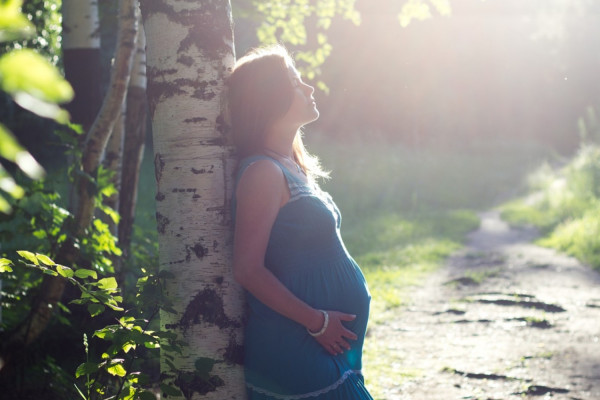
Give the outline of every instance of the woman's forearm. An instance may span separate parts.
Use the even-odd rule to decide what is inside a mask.
[[[297,322],[312,331],[318,331],[323,325],[324,316],[319,310],[313,308],[297,297],[287,288],[283,285],[275,275],[265,267],[261,266],[246,272],[239,272],[235,274],[235,279],[247,290],[255,297],[270,308],[288,318]]]

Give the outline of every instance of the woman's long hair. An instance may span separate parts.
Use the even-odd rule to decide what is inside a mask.
[[[239,59],[226,82],[227,115],[231,126],[232,137],[240,159],[263,152],[266,133],[268,126],[286,113],[292,104],[294,93],[294,89],[288,75],[288,66],[294,65],[293,60],[285,48],[279,44],[266,47],[255,48]],[[328,173],[321,169],[318,159],[307,152],[302,140],[302,132],[298,131],[293,142],[293,158],[310,178],[327,177]]]

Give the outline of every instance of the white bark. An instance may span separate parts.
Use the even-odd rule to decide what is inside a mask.
[[[137,31],[137,0],[119,0],[119,30],[115,60],[111,75],[110,87],[97,117],[87,134],[82,154],[82,170],[86,175],[94,176],[106,147],[115,124],[122,110],[128,88]],[[91,199],[95,193],[90,191],[85,182],[79,182],[78,187],[78,198],[79,202],[75,216],[77,221],[81,221],[81,231],[87,227],[91,221],[93,212],[95,207]]]
[[[121,190],[123,156],[125,132],[125,125],[126,105],[125,100],[121,106],[121,110],[117,117],[109,140],[106,147],[104,154],[103,164],[106,169],[113,172],[111,181],[117,192],[104,200],[104,204],[118,212],[119,199]],[[118,236],[118,223],[108,216],[104,218],[108,224],[113,235]]]
[[[143,153],[147,128],[146,71],[146,46],[145,35],[141,21],[141,15],[138,14],[139,21],[138,26],[138,34],[126,102],[127,106],[125,126],[125,135],[122,166],[121,171],[121,185],[119,205],[118,211],[121,217],[118,228],[119,246],[123,251],[123,258],[127,259],[129,255],[132,228],[137,200],[139,176]]]
[[[62,46],[63,50],[67,50],[83,48],[84,49],[100,48],[99,21],[97,0],[62,0],[63,25]]]
[[[157,220],[159,235],[159,260],[161,269],[170,271],[176,276],[168,284],[168,294],[174,302],[178,315],[161,313],[161,324],[178,332],[189,345],[176,362],[180,374],[193,374],[197,358],[209,358],[217,361],[210,373],[212,382],[220,383],[212,390],[196,376],[191,384],[176,382],[186,395],[211,399],[245,399],[242,368],[240,364],[243,299],[241,288],[234,282],[231,271],[232,239],[229,212],[233,158],[219,123],[221,90],[225,76],[230,72],[234,62],[231,23],[231,8],[228,0],[193,2],[166,0],[158,3],[142,1],[148,60],[148,93],[152,117],[157,185]]]
[[[146,37],[143,25],[141,21],[141,13],[138,17],[138,34],[136,44],[136,50],[134,56],[131,74],[131,78],[129,84],[130,88],[139,88],[145,91],[147,86],[146,65]]]

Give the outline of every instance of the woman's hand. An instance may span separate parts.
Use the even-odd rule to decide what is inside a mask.
[[[351,348],[347,340],[356,340],[357,338],[356,334],[346,328],[342,323],[342,321],[353,321],[357,316],[336,311],[327,311],[329,318],[329,323],[327,328],[322,335],[315,337],[318,343],[322,345],[331,355],[335,355],[340,354]]]

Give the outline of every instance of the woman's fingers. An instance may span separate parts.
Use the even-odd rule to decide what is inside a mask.
[[[356,315],[350,314],[338,313],[340,314],[339,317],[342,320],[347,321],[351,321],[355,319],[356,317]]]
[[[315,339],[326,349],[326,351],[332,355],[340,354],[347,350],[351,350],[351,346],[347,340],[357,340],[357,335],[353,332],[345,327],[342,321],[351,321],[355,319],[356,315],[333,311],[328,311],[329,317],[329,322],[328,327],[322,336]]]
[[[355,333],[347,329],[344,329],[344,331],[342,334],[342,336],[348,339],[353,340],[357,340],[358,337],[357,336]]]

